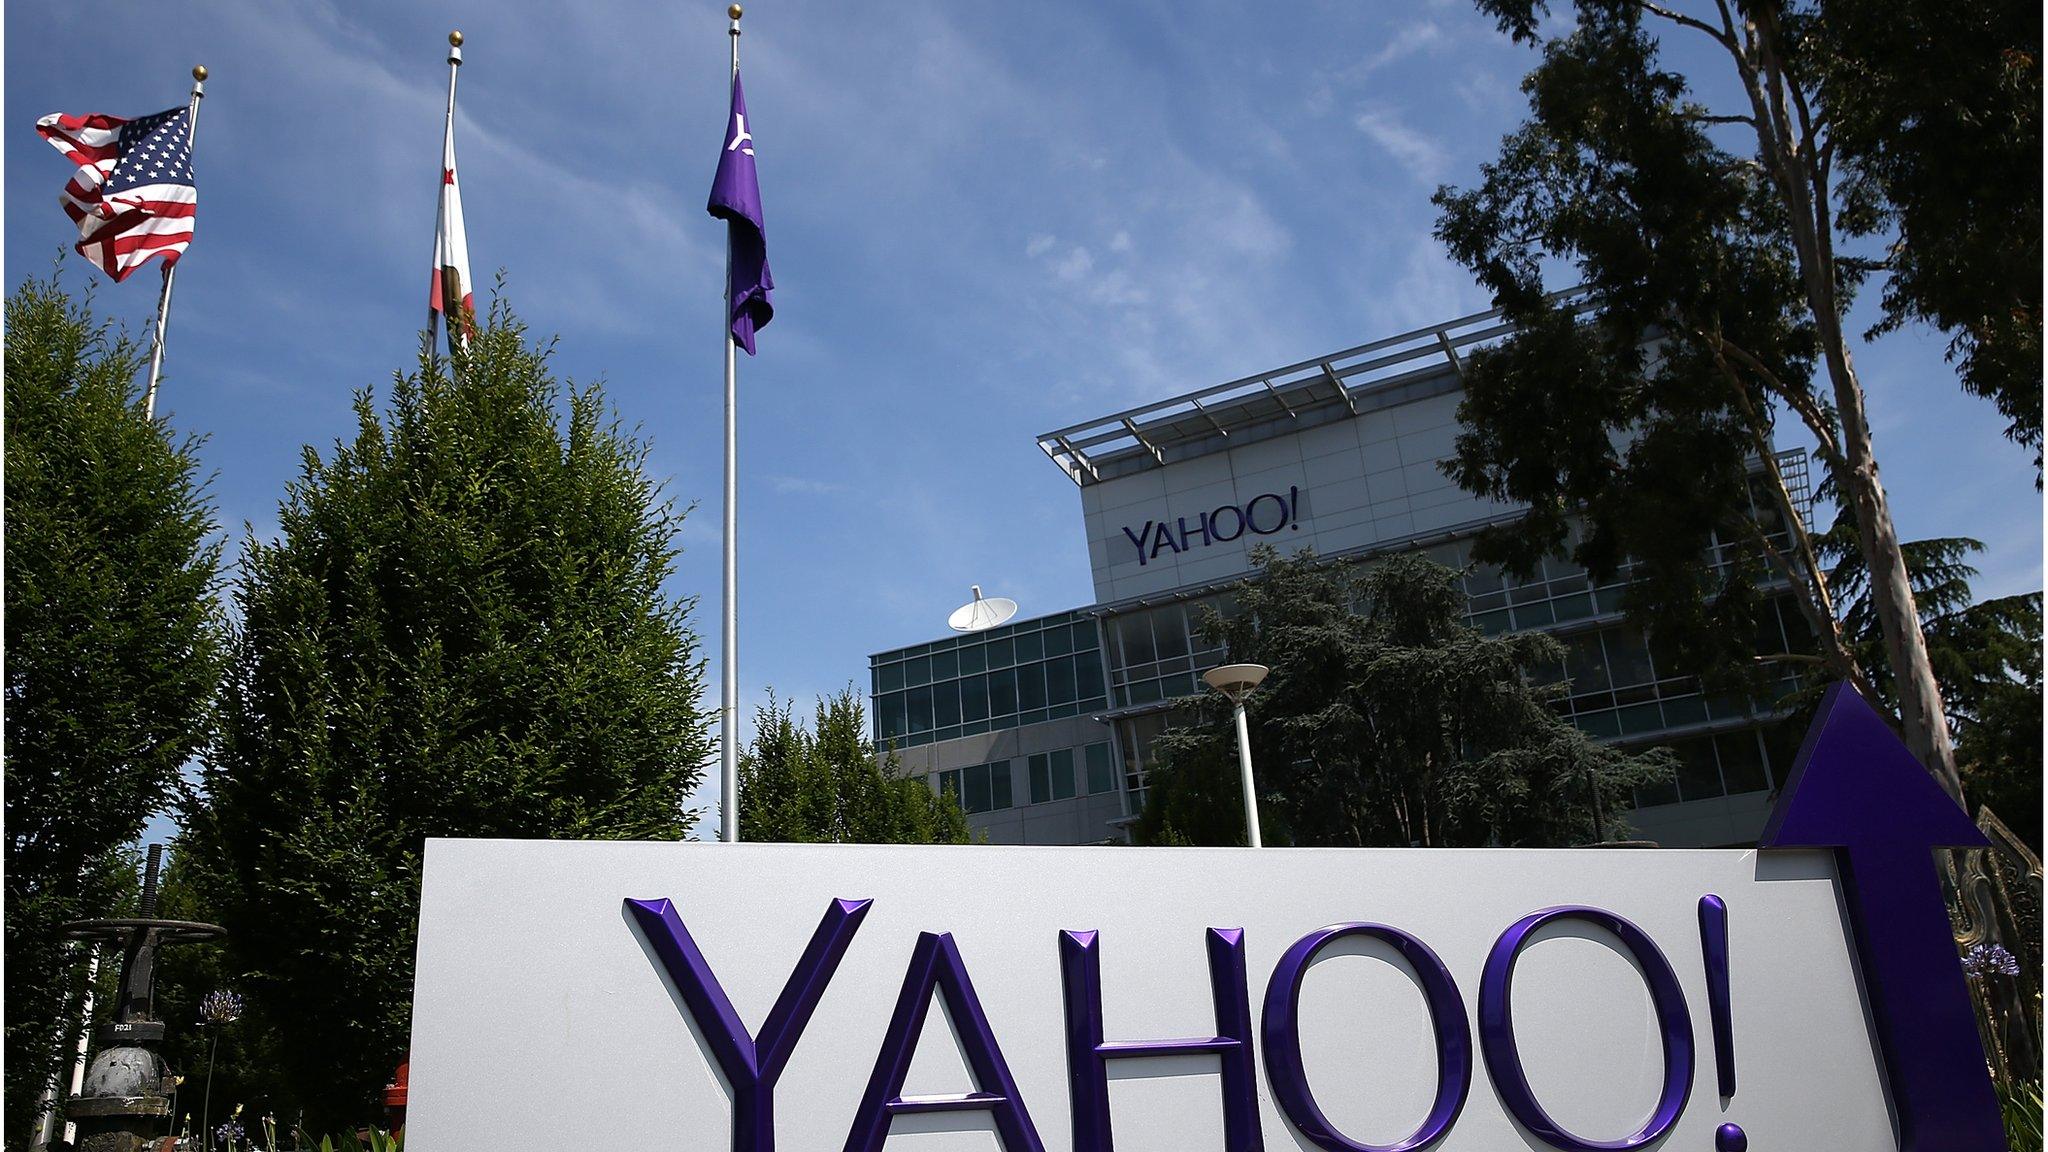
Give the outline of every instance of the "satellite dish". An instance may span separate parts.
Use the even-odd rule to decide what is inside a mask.
[[[1014,600],[1003,598],[984,598],[979,585],[972,587],[973,600],[952,612],[948,619],[948,625],[953,631],[967,633],[983,631],[1005,623],[1017,613],[1018,605]]]

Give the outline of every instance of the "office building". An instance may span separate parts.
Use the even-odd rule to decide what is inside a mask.
[[[1438,467],[1454,450],[1463,356],[1509,333],[1496,314],[1485,312],[1063,428],[1038,439],[1052,466],[1078,489],[1095,597],[1092,605],[878,653],[870,658],[876,747],[897,750],[903,771],[956,791],[973,825],[996,843],[1119,842],[1143,806],[1149,746],[1168,725],[1174,702],[1203,690],[1198,675],[1222,659],[1197,633],[1202,607],[1222,604],[1251,568],[1247,552],[1259,542],[1341,558],[1415,550],[1463,571],[1470,623],[1487,631],[1543,629],[1566,647],[1564,715],[1597,739],[1673,747],[1684,765],[1676,782],[1639,796],[1631,820],[1641,835],[1675,847],[1752,841],[1797,746],[1797,734],[1746,700],[1704,696],[1695,681],[1657,666],[1640,633],[1620,616],[1621,583],[1597,584],[1572,563],[1552,559],[1524,581],[1468,562],[1471,537],[1516,511],[1462,491]],[[1775,623],[1784,652],[1801,648],[1802,621],[1784,604]],[[1806,458],[1793,451],[1778,457],[1801,503]]]

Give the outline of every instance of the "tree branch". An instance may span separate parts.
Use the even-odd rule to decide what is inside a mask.
[[[1789,532],[1798,547],[1802,567],[1796,569],[1751,517],[1742,520],[1759,546],[1800,594],[1795,598],[1802,614],[1830,657],[1829,665],[1864,688],[1863,673],[1841,629],[1825,573],[1820,565],[1812,537],[1794,505],[1770,442],[1767,428],[1724,354],[1729,350],[1742,351],[1717,334],[1707,338],[1714,351],[1716,364],[1729,384],[1748,425],[1762,467],[1775,488]]]
[[[1730,50],[1734,50],[1734,44],[1731,36],[1703,21],[1666,8],[1649,0],[1635,0],[1637,6],[1646,12],[1685,27],[1689,27],[1704,33]]]
[[[1688,122],[1704,124],[1746,124],[1755,127],[1757,123],[1752,116],[1724,114],[1695,113],[1685,115],[1680,118]]]
[[[1799,147],[1802,154],[1812,155],[1815,150],[1820,123],[1812,114],[1807,100],[1802,89],[1795,84],[1789,85],[1795,110],[1800,127],[1800,138]]]
[[[1832,424],[1810,394],[1789,386],[1757,358],[1740,346],[1717,335],[1709,335],[1695,328],[1695,333],[1719,353],[1724,352],[1758,377],[1771,392],[1785,401],[1802,419],[1816,439],[1818,452],[1831,468],[1845,467],[1834,433]]]

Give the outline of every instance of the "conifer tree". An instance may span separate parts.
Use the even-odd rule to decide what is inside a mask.
[[[119,896],[133,891],[132,862],[122,851],[172,796],[180,769],[205,740],[221,665],[223,620],[214,598],[220,549],[193,438],[176,438],[167,421],[146,419],[137,382],[143,351],[68,297],[56,279],[23,283],[7,300],[5,354],[5,890],[6,1106],[8,1146],[22,1143],[36,1116],[35,1098],[53,1067],[75,972],[55,928],[67,920],[131,913]]]
[[[971,837],[962,808],[951,791],[936,795],[922,780],[899,777],[899,762],[893,750],[879,761],[872,749],[861,698],[849,687],[817,701],[813,724],[808,730],[795,719],[791,705],[774,697],[756,711],[755,735],[739,761],[741,840],[775,842],[871,843],[968,843]]]
[[[1307,550],[1286,558],[1263,546],[1252,553],[1258,576],[1237,588],[1235,614],[1226,619],[1211,611],[1203,632],[1226,647],[1228,663],[1265,663],[1271,672],[1246,704],[1264,840],[1272,844],[1385,847],[1555,847],[1622,838],[1632,791],[1670,777],[1676,762],[1663,750],[1634,752],[1596,743],[1549,707],[1562,685],[1536,686],[1539,669],[1559,663],[1563,648],[1546,634],[1527,632],[1488,636],[1463,622],[1464,597],[1455,572],[1417,555],[1396,555],[1365,568],[1323,561]],[[1212,694],[1184,704],[1181,724],[1155,741],[1146,808],[1136,830],[1140,843],[1238,844],[1246,840],[1230,706]]]
[[[703,670],[686,600],[665,593],[681,517],[645,471],[646,444],[619,429],[597,386],[562,388],[549,371],[549,348],[528,345],[524,328],[501,303],[452,365],[424,346],[417,372],[397,377],[382,413],[367,390],[356,397],[357,432],[323,458],[308,447],[301,474],[283,497],[276,540],[246,539],[236,598],[241,618],[224,705],[224,733],[183,839],[191,881],[220,911],[256,1026],[275,1033],[287,1081],[312,1130],[335,1130],[365,1120],[371,1096],[406,1053],[423,843],[430,836],[669,839],[684,836],[692,819],[685,807],[709,748],[698,700]]]

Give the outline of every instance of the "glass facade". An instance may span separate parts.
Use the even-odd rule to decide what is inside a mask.
[[[874,742],[878,750],[910,747],[1100,711],[1106,704],[1102,661],[1095,619],[1079,612],[1068,612],[884,653],[871,657]]]
[[[1540,629],[1558,634],[1566,653],[1559,665],[1537,671],[1537,683],[1569,682],[1567,692],[1555,705],[1558,711],[1593,738],[1672,746],[1690,759],[1682,782],[1638,796],[1640,807],[1765,790],[1787,769],[1796,745],[1774,756],[1759,743],[1758,729],[1673,742],[1656,740],[1657,733],[1754,722],[1771,707],[1741,695],[1707,695],[1697,680],[1660,667],[1640,629],[1618,620],[1627,570],[1608,583],[1596,584],[1584,570],[1561,558],[1546,559],[1524,580],[1494,567],[1469,563],[1469,541],[1453,541],[1422,550],[1431,560],[1462,571],[1469,623],[1487,633]],[[1132,708],[1199,693],[1199,673],[1222,662],[1225,653],[1198,635],[1205,606],[1228,618],[1234,609],[1228,592],[1117,614],[1104,623],[1110,646],[1110,693],[1115,709]],[[1150,744],[1171,725],[1168,711],[1150,711],[1116,720],[1125,776],[1134,811],[1142,809]],[[1766,615],[1754,644],[1758,653],[1811,651],[1813,642],[1804,620],[1787,600],[1779,600]],[[1795,665],[1786,664],[1765,698],[1790,694],[1801,685]],[[1729,560],[1717,549],[1716,566]]]
[[[1759,702],[1742,695],[1707,695],[1695,678],[1669,674],[1651,652],[1640,631],[1623,623],[1560,638],[1566,650],[1563,665],[1544,670],[1537,679],[1545,684],[1568,680],[1568,695],[1559,702],[1558,710],[1584,731],[1597,738],[1645,739],[1660,731],[1695,727],[1715,721],[1740,721],[1769,710],[1768,699],[1796,692],[1802,683],[1793,665],[1780,665],[1780,677]],[[1759,652],[1801,651],[1791,643],[1803,634],[1803,619],[1782,599],[1769,607],[1757,648]]]
[[[1681,760],[1675,781],[1652,788],[1638,790],[1634,800],[1639,808],[1765,791],[1778,787],[1789,772],[1803,734],[1792,722],[1781,720],[1767,725],[1650,743],[1670,749]]]
[[[1227,616],[1235,606],[1229,593],[1218,593],[1183,601],[1135,610],[1110,617],[1104,626],[1110,642],[1110,692],[1115,708],[1121,709],[1193,695],[1202,690],[1198,674],[1223,662],[1223,649],[1206,641],[1198,634],[1207,608]]]

